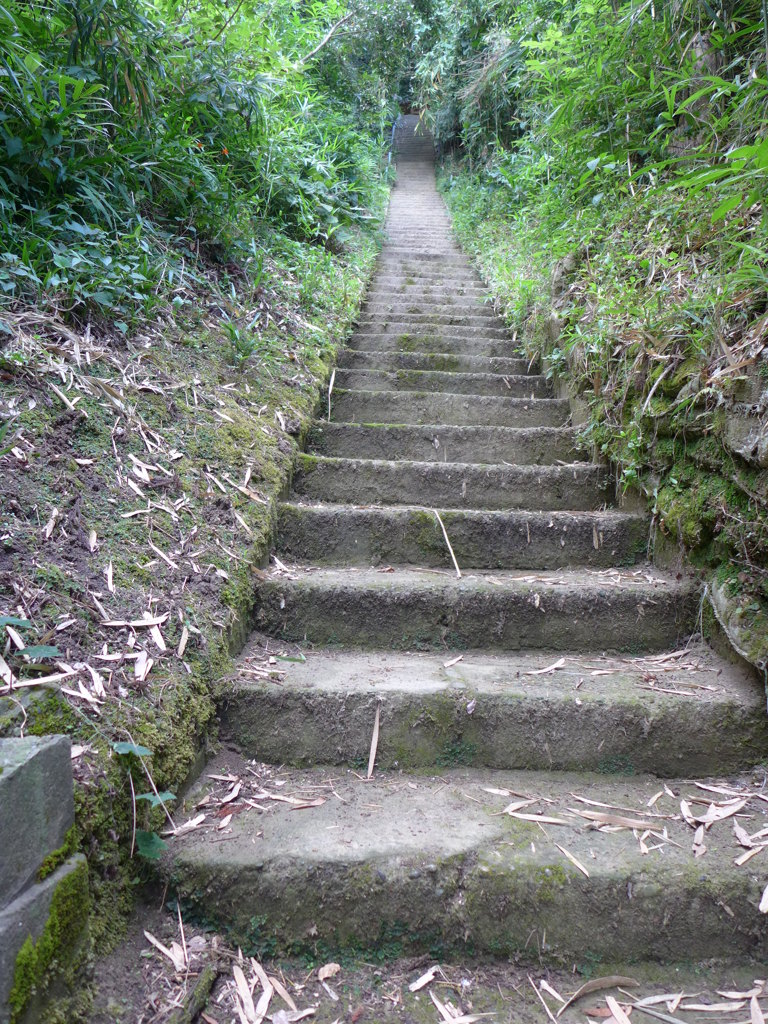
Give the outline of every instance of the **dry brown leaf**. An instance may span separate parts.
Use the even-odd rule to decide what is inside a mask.
[[[558,1010],[557,1016],[560,1016],[565,1009],[583,996],[590,993],[610,988],[623,987],[627,987],[634,988],[639,986],[639,982],[634,979],[628,977],[616,975],[612,975],[601,978],[591,979],[583,984]]]
[[[318,969],[318,978],[321,982],[334,977],[340,972],[341,966],[337,963],[331,962],[324,965]]]

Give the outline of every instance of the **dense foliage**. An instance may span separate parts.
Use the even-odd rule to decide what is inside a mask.
[[[362,1],[351,8],[338,0],[245,2],[203,0],[179,7],[165,0],[41,0],[32,4],[11,0],[0,7],[0,309],[13,310],[35,303],[72,321],[114,320],[120,330],[170,304],[182,309],[205,287],[243,272],[259,277],[265,224],[294,239],[339,249],[356,223],[364,221],[382,181],[382,149],[395,108],[394,97],[410,44],[410,6],[399,0],[385,6]]]
[[[441,3],[418,69],[419,87],[443,147],[463,158],[446,164],[443,184],[465,243],[473,249],[527,347],[546,359],[552,372],[577,390],[587,405],[585,437],[615,463],[624,484],[639,484],[650,496],[661,530],[684,543],[702,563],[736,573],[753,593],[768,592],[766,352],[768,139],[766,135],[768,23],[760,0],[739,0],[719,6],[646,0],[501,0],[490,4],[463,0]]]

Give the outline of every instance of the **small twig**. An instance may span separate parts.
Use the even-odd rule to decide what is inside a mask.
[[[367,779],[371,778],[373,773],[377,750],[379,734],[380,718],[380,705],[377,705],[373,729],[369,758],[367,774]]]
[[[439,513],[436,509],[432,509],[440,526],[454,566],[455,568],[457,579],[461,578],[462,574],[457,561],[447,533],[446,529]]]
[[[129,767],[127,771],[131,791],[132,803],[132,831],[130,852],[129,859],[133,859],[135,846],[137,819],[137,812],[136,805],[135,790],[130,769]]]
[[[528,979],[532,987],[543,1007],[549,1019],[555,1024],[556,1024],[556,1020],[550,1009],[543,998],[539,990],[530,975],[528,975]]]
[[[327,417],[329,423],[331,419],[331,399],[335,378],[336,369],[334,368],[331,376],[328,391],[328,410]]]

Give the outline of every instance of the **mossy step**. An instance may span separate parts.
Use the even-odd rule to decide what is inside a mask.
[[[527,374],[529,370],[529,362],[523,358],[478,356],[450,353],[423,353],[382,351],[357,349],[345,349],[340,354],[337,364],[340,368],[394,370],[428,370],[450,372],[463,372],[510,375]]]
[[[346,342],[352,350],[370,350],[413,353],[420,355],[429,355],[434,353],[464,355],[471,357],[505,358],[514,357],[519,350],[506,331],[499,337],[468,332],[450,327],[430,330],[416,329],[394,333],[384,330],[376,332],[367,330],[354,332]]]
[[[590,463],[537,466],[493,465],[338,458],[300,454],[297,459],[292,492],[302,497],[318,501],[392,505],[401,504],[432,507],[495,510],[501,509],[592,510],[600,507],[613,497],[612,482],[601,466]]]
[[[297,567],[291,575],[265,574],[257,589],[257,627],[281,639],[312,644],[408,650],[453,649],[547,650],[572,652],[610,650],[634,653],[664,650],[680,643],[695,627],[699,601],[697,588],[688,579],[673,579],[646,567],[622,570],[562,570],[529,574],[504,571],[467,573],[457,580],[451,571],[351,569]]]
[[[604,658],[572,655],[555,661],[550,654],[501,655],[491,652],[467,653],[458,660],[447,655],[309,651],[304,662],[278,662],[274,679],[254,678],[249,665],[267,660],[264,648],[256,642],[245,653],[241,673],[228,682],[220,697],[220,718],[225,736],[246,755],[270,762],[309,766],[316,764],[358,764],[367,760],[377,707],[380,717],[376,764],[379,768],[434,769],[451,764],[502,769],[579,770],[688,777],[748,769],[762,759],[768,746],[768,724],[761,685],[750,675],[715,657],[705,645],[649,658]]]
[[[458,299],[449,295],[432,297],[394,294],[382,297],[368,296],[362,309],[363,313],[377,316],[387,314],[401,318],[416,315],[431,316],[436,313],[445,313],[454,316],[468,316],[484,318],[488,320],[496,319],[498,315],[493,308],[481,300]]]
[[[308,436],[308,448],[314,453],[329,456],[389,460],[410,459],[420,461],[496,464],[502,463],[542,465],[579,460],[575,429],[543,427],[525,428],[482,426],[410,425],[365,424],[316,421]]]
[[[253,776],[254,769],[230,754],[209,766],[209,774],[233,773],[243,779],[242,797],[269,809],[260,811],[243,803],[223,833],[217,829],[222,819],[212,814],[201,827],[173,841],[165,867],[170,890],[180,898],[183,914],[226,929],[232,943],[248,950],[260,945],[276,952],[323,950],[323,956],[349,951],[386,949],[394,940],[401,951],[431,953],[439,961],[449,951],[513,958],[536,952],[545,962],[648,959],[662,962],[727,957],[735,961],[768,956],[768,918],[757,909],[766,882],[761,869],[733,864],[740,851],[731,819],[715,824],[705,835],[706,855],[697,859],[692,848],[694,830],[681,819],[681,799],[703,801],[690,804],[694,815],[705,812],[707,795],[720,802],[726,798],[680,782],[658,778],[454,769],[436,777],[379,772],[368,782],[359,772],[289,771]],[[753,798],[745,805],[740,823],[752,835],[768,825],[768,804]],[[643,823],[636,828],[596,829],[576,812],[616,814]],[[763,779],[733,776],[712,783],[755,798]],[[523,803],[532,800],[518,813],[541,814],[567,824],[538,823],[502,813],[506,805]],[[315,805],[303,810],[258,796],[266,792]],[[190,816],[206,788],[216,784],[206,779],[189,797]]]
[[[378,262],[375,280],[381,275],[386,277],[399,276],[410,278],[416,281],[432,281],[448,285],[454,282],[476,284],[481,280],[476,271],[469,266],[453,266],[441,268],[426,264],[417,265],[402,258],[382,254]]]
[[[457,561],[464,571],[475,569],[551,569],[582,565],[596,567],[631,565],[646,555],[648,532],[647,517],[619,511],[579,512],[480,511],[444,509],[439,511]],[[451,569],[452,562],[440,525],[434,513],[420,508],[362,508],[347,504],[282,503],[279,510],[277,549],[282,559],[305,563],[367,566],[408,565]]]
[[[545,398],[537,399],[508,398],[485,396],[471,396],[429,392],[348,391],[335,389],[332,396],[332,416],[335,421],[366,423],[477,425],[512,427],[563,427],[571,414],[567,400]]]
[[[341,389],[356,390],[410,391],[525,398],[542,398],[551,396],[551,385],[543,375],[525,374],[497,374],[474,372],[405,369],[391,370],[350,367],[337,370],[336,381]]]

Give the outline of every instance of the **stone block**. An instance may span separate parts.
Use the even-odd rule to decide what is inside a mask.
[[[65,736],[0,738],[0,908],[12,901],[32,882],[46,858],[64,844],[67,833],[74,821],[73,783],[70,756],[70,739]]]
[[[0,913],[0,1024],[39,1021],[45,1005],[53,998],[68,1000],[76,994],[81,982],[81,971],[88,958],[88,920],[89,906],[87,865],[84,857],[79,854],[72,857],[44,880],[30,886]]]

